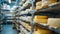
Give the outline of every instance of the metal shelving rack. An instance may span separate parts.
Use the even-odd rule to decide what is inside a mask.
[[[44,14],[48,16],[50,15],[53,15],[54,18],[57,18],[57,17],[55,17],[55,15],[60,15],[60,4],[57,5],[57,6],[53,6],[54,7],[46,8],[46,9],[41,9],[37,11],[34,11],[34,0],[31,0],[32,3],[32,11],[28,13],[25,14],[21,14],[17,16],[32,16],[32,21],[31,22],[25,21],[24,20],[18,18],[17,20],[23,21],[22,22],[28,22],[27,24],[29,24],[32,28],[31,28],[31,31],[28,30],[26,27],[23,26],[21,23],[20,24],[19,23],[17,23],[17,21],[15,21],[16,23],[15,23],[15,26],[17,27],[16,24],[18,24],[19,25],[18,28],[19,28],[20,25],[23,26],[24,29],[26,29],[27,31],[30,32],[30,34],[33,34],[34,31],[34,26],[36,25],[37,26],[42,28],[50,30],[60,34],[60,28],[54,28],[54,27],[51,27],[45,24],[38,24],[38,23],[36,23],[33,21],[33,19],[35,15],[44,15]],[[20,11],[27,9],[27,7],[24,8],[24,9],[21,10],[19,10],[18,12],[15,13],[15,15],[16,15],[16,13],[18,13]],[[9,11],[10,10],[2,9],[2,11]],[[16,20],[16,16],[15,16],[15,19],[13,19],[13,20]],[[16,0],[16,3],[17,3],[17,0]],[[19,7],[20,8],[20,7]],[[1,13],[1,12],[0,12]],[[12,19],[11,20],[12,20]],[[1,24],[0,24],[1,25]]]
[[[30,34],[33,34],[33,30],[34,30],[34,22],[33,23],[34,11],[31,11],[31,13],[33,13],[33,14],[30,14],[28,13],[28,14],[19,15],[19,16],[23,16],[23,15],[30,16],[32,15],[32,21],[30,23],[31,26],[32,26],[32,28],[30,32]],[[32,2],[32,10],[34,10],[34,2]],[[28,29],[27,29],[21,24],[27,31]],[[19,19],[24,22],[23,20]],[[29,14],[29,15],[28,15]]]
[[[33,34],[34,30],[34,26],[36,26],[46,29],[53,31],[59,34],[60,34],[60,28],[55,28],[50,26],[46,24],[42,24],[34,23],[33,19],[35,15],[44,15],[44,14],[48,16],[51,15],[53,15],[54,18],[58,18],[54,16],[56,15],[60,15],[60,9],[59,11],[60,7],[60,4],[59,4],[56,6],[50,7],[45,9],[41,9],[36,11],[34,11],[34,2],[32,2],[32,11],[26,14],[21,14],[17,16],[32,16],[32,21],[31,22],[25,21],[21,19],[19,20],[23,22],[28,22],[28,25],[29,23],[32,27],[30,34]],[[21,24],[26,30],[28,28],[26,28]]]

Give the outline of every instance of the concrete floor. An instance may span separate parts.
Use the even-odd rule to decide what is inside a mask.
[[[5,24],[7,25],[3,25],[2,29],[1,34],[18,34],[17,30],[15,29],[13,29],[13,25],[11,24]]]

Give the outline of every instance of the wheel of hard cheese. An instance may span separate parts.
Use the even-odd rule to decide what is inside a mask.
[[[36,32],[35,30],[33,34],[52,34],[52,31],[45,29],[41,28],[37,28]]]
[[[36,15],[35,18],[36,19],[47,19],[49,17],[45,16]]]
[[[35,24],[36,23],[40,23],[45,24],[49,21],[46,21],[49,19],[34,19]]]
[[[47,8],[49,4],[51,4],[57,2],[57,0],[42,0],[42,7]]]
[[[48,23],[47,24],[54,27],[60,27],[60,18],[48,18]]]

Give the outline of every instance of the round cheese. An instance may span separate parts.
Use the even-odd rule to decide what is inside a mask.
[[[40,1],[36,3],[36,10],[38,10],[42,8],[42,1]]]
[[[41,28],[37,28],[37,30],[35,30],[33,34],[52,34],[52,31],[45,29]]]
[[[49,17],[45,16],[36,15],[35,18],[36,19],[47,19]]]
[[[57,0],[42,0],[42,7],[47,8],[49,4],[57,2]]]
[[[34,19],[34,22],[39,23],[46,24],[48,19]]]
[[[36,6],[36,10],[42,9],[42,6]]]
[[[32,7],[30,7],[30,11],[32,11]],[[36,7],[34,7],[34,10],[36,10]]]
[[[42,5],[42,1],[40,1],[36,3],[36,6],[41,6]]]
[[[53,33],[49,30],[41,28],[38,29],[38,30],[40,34],[51,34]]]
[[[60,18],[48,18],[48,23],[47,24],[53,27],[60,27]]]

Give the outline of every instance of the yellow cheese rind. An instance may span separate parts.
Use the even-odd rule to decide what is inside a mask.
[[[46,29],[40,28],[36,28],[38,29],[34,31],[34,34],[52,34],[52,31]]]
[[[47,19],[49,17],[45,16],[36,15],[35,18],[36,19]]]
[[[48,19],[34,19],[34,22],[39,23],[41,23],[46,24]]]
[[[42,0],[42,6],[43,8],[47,8],[49,4],[56,3],[58,1],[56,0]]]
[[[36,10],[38,10],[42,8],[42,1],[40,1],[36,3]]]
[[[34,22],[38,23],[42,23],[46,24],[48,19],[47,18],[49,17],[45,16],[36,15],[34,18]]]
[[[40,1],[36,3],[36,6],[41,6],[42,5],[42,1]]]
[[[48,18],[48,23],[46,23],[50,26],[55,27],[60,27],[60,18]]]

